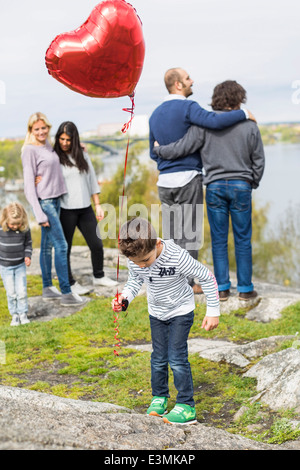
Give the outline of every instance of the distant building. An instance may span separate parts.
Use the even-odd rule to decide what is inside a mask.
[[[4,190],[7,192],[15,192],[22,191],[24,188],[23,179],[13,179],[9,180],[6,180],[5,184],[4,185]]]
[[[123,123],[106,123],[104,124],[100,124],[97,129],[97,136],[102,137],[110,136],[116,134],[116,133],[121,131],[123,126]]]
[[[147,115],[134,115],[133,122],[132,120],[130,134],[131,136],[146,137],[149,135],[149,119]],[[100,124],[97,129],[97,135],[100,137],[104,137],[113,135],[121,131],[125,122],[121,123],[112,123]]]
[[[135,115],[131,125],[131,130],[130,132],[132,136],[147,137],[149,134],[149,117],[146,115]]]
[[[80,137],[86,139],[91,138],[89,137],[94,137],[98,135],[97,132],[97,130],[91,130],[89,131],[85,131],[80,133]]]

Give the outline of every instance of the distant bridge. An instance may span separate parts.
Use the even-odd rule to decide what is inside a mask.
[[[126,142],[127,144],[127,139],[121,138],[120,139],[116,138],[106,138],[104,139],[83,140],[80,141],[84,144],[91,144],[101,148],[107,151],[112,155],[119,155],[119,153],[118,149],[106,144],[105,142],[109,141],[120,142]],[[129,146],[138,141],[147,141],[150,139],[147,137],[142,138],[132,137],[134,138],[130,138]]]

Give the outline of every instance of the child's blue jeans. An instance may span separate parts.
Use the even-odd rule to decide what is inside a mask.
[[[191,406],[195,406],[193,395],[193,382],[191,368],[188,359],[188,348],[187,341],[189,333],[193,323],[194,315],[194,311],[187,314],[171,318],[165,321],[160,320],[150,315],[150,321],[153,351],[151,357],[151,374],[152,396],[170,397],[169,392],[168,380],[169,376],[168,365],[169,363],[172,370],[174,378],[174,384],[178,392],[176,400],[177,403],[186,404]]]
[[[27,289],[26,267],[24,262],[19,265],[8,267],[0,266],[0,271],[4,286],[6,291],[8,304],[8,309],[11,315],[16,315],[27,314],[28,310]]]

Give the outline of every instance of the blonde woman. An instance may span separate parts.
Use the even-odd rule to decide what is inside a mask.
[[[17,202],[12,202],[2,210],[0,217],[0,272],[7,295],[8,309],[12,317],[11,326],[29,323],[27,316],[28,311],[27,288],[26,267],[31,265],[32,246],[31,233],[29,227],[27,214],[23,206]]]
[[[54,151],[48,139],[51,127],[50,123],[45,115],[39,112],[30,116],[28,123],[27,133],[22,150],[22,159],[24,179],[24,189],[26,197],[32,208],[37,221],[41,226],[41,239],[40,262],[43,284],[43,292],[42,296],[45,301],[56,299],[60,299],[61,305],[65,306],[82,305],[87,300],[71,292],[68,274],[67,251],[67,245],[59,218],[60,210],[60,197],[67,192],[60,165],[59,157]],[[61,292],[52,285],[52,248],[54,248],[54,262]],[[36,185],[35,180],[38,176],[42,177],[40,184]]]

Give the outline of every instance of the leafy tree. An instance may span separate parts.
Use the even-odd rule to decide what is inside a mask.
[[[0,142],[0,166],[4,167],[4,170],[1,176],[5,177],[7,179],[13,179],[22,178],[23,174],[21,159],[21,150],[23,143],[23,141],[5,140]]]

